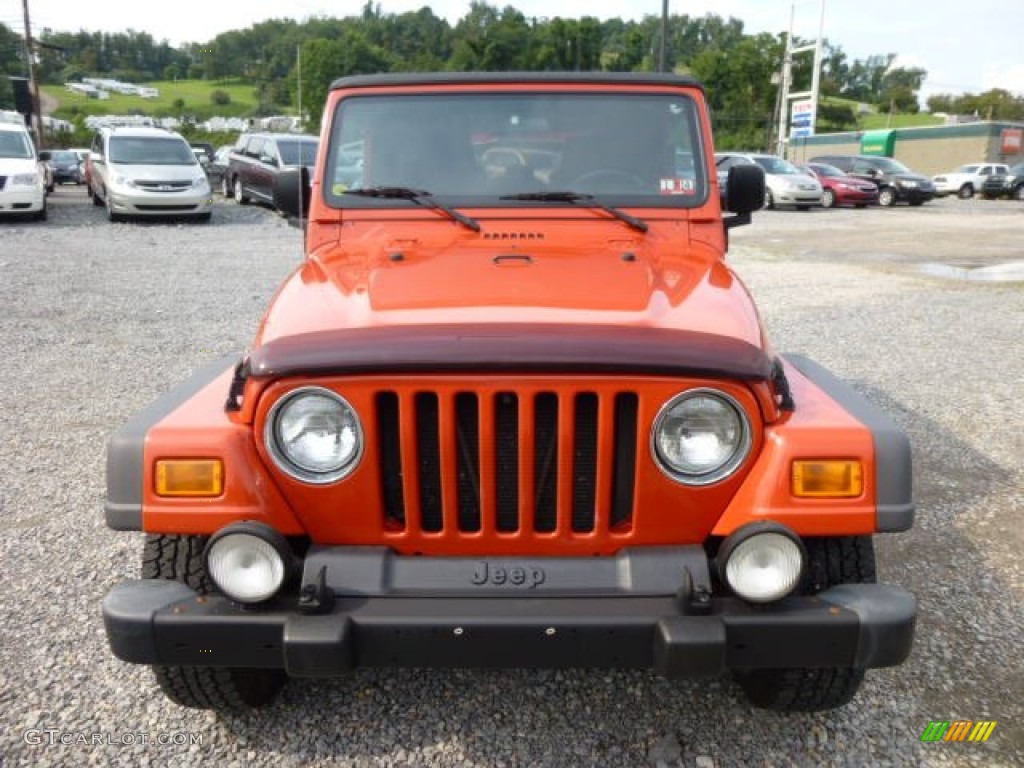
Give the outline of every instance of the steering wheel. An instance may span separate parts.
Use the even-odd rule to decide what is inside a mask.
[[[574,190],[581,187],[585,189],[589,186],[595,186],[599,189],[612,189],[617,191],[616,184],[621,186],[624,181],[628,189],[642,189],[649,186],[644,180],[635,174],[619,169],[597,169],[578,176],[570,183],[570,187]],[[605,180],[604,185],[600,180]]]

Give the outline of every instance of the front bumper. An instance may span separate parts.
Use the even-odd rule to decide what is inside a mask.
[[[665,595],[665,576],[650,569],[657,561],[638,554],[633,560],[617,558],[546,560],[546,571],[535,561],[489,559],[490,572],[524,573],[518,587],[486,585],[482,595],[441,585],[454,580],[452,568],[467,565],[405,557],[388,563],[394,575],[381,572],[375,587],[370,579],[317,605],[302,612],[294,597],[255,608],[239,606],[220,596],[200,596],[180,582],[160,580],[133,580],[116,585],[103,600],[103,615],[112,652],[124,661],[143,664],[226,667],[278,668],[296,677],[338,676],[355,667],[599,667],[650,668],[667,677],[715,676],[731,669],[852,667],[863,668],[897,665],[909,655],[917,605],[911,594],[894,586],[863,584],[837,586],[811,597],[791,597],[769,607],[752,607],[735,598],[701,598],[706,572],[675,578],[680,588]],[[582,582],[583,571],[601,560],[610,569],[596,574],[600,592]],[[605,579],[615,571],[633,574],[614,590]],[[305,586],[316,582],[307,560]],[[681,552],[677,562],[689,562],[695,552]],[[331,550],[326,551],[315,562],[331,563]],[[529,575],[546,572],[551,583]]]
[[[28,213],[41,211],[45,204],[45,189],[41,186],[34,185],[30,186],[14,186],[8,181],[0,190],[0,212],[9,213]]]
[[[143,190],[137,190],[126,192],[120,189],[116,191],[108,188],[107,192],[110,196],[111,206],[115,213],[132,216],[185,216],[206,214],[213,210],[213,191],[186,190],[173,192],[150,192]]]
[[[896,186],[897,200],[909,202],[928,202],[936,197],[936,192],[934,187],[930,188],[911,188]]]

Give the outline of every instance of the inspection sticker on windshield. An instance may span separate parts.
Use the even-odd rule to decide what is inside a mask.
[[[696,184],[695,180],[682,178],[664,178],[660,180],[660,194],[665,195],[692,195],[696,194]]]

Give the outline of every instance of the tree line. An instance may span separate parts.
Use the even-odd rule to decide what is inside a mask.
[[[113,33],[40,31],[35,52],[37,75],[43,82],[59,83],[90,75],[109,76],[136,82],[185,78],[252,82],[259,90],[261,108],[267,112],[296,108],[300,54],[303,103],[315,123],[331,80],[345,75],[403,71],[539,71],[550,70],[655,71],[659,66],[661,18],[649,15],[639,21],[529,17],[509,5],[503,8],[478,1],[453,25],[427,8],[399,14],[383,13],[378,5],[368,1],[359,14],[341,18],[314,17],[303,21],[276,19],[220,34],[210,41],[173,47],[143,32]],[[741,20],[713,15],[693,16],[671,15],[665,42],[667,70],[692,74],[705,84],[716,128],[716,143],[723,148],[766,146],[777,107],[778,87],[770,76],[779,70],[784,51],[783,34],[747,33]],[[820,93],[861,103],[882,111],[917,112],[918,95],[926,74],[923,69],[894,67],[895,53],[851,59],[838,45],[825,44]],[[981,94],[973,110],[990,119],[1024,119],[1024,98],[1004,93],[997,98]],[[826,100],[820,105],[818,131],[855,128],[857,117],[851,105]],[[20,38],[0,24],[0,72],[22,71]],[[811,56],[794,60],[794,89],[810,89]],[[963,104],[951,95],[931,98],[929,107],[954,112]]]

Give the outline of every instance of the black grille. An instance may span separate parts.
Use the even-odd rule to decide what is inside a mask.
[[[192,187],[192,181],[148,181],[138,180],[134,183],[140,188],[152,191],[165,192],[180,191]]]
[[[619,530],[632,522],[635,488],[638,396],[634,393],[619,393],[602,407],[602,397],[593,392],[419,392],[407,395],[385,390],[375,395],[380,488],[386,527],[413,528],[436,534],[453,525],[462,533],[477,533],[485,529],[505,533],[548,533],[568,529],[577,534],[596,531],[599,507],[607,510],[605,526]],[[409,498],[415,498],[419,513],[408,518]],[[524,506],[522,489],[533,489]],[[401,444],[403,432],[414,446]],[[612,433],[602,443],[601,430]],[[533,477],[520,477],[524,469]],[[415,462],[412,473],[406,463]],[[599,486],[599,476],[607,479]]]
[[[196,209],[197,205],[156,205],[140,204],[135,206],[138,210],[149,211],[192,211]]]

